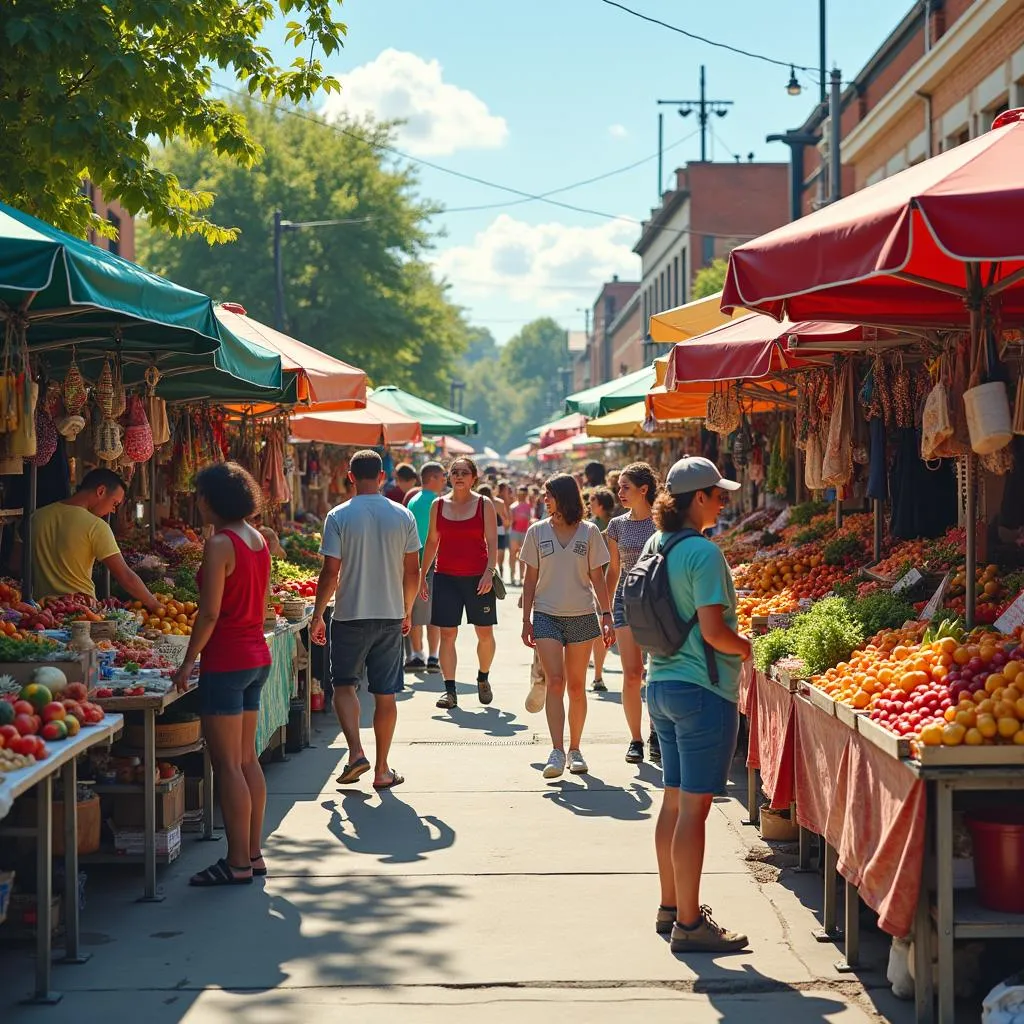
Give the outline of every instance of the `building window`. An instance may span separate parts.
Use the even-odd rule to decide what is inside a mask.
[[[121,230],[122,226],[120,217],[114,213],[108,211],[107,218],[109,224],[115,228],[118,237],[107,240],[107,247],[110,252],[116,255],[121,255]]]
[[[680,256],[681,286],[681,304],[685,304],[688,300],[688,288],[689,280],[687,268],[687,251],[685,247],[681,250]]]
[[[677,306],[681,304],[680,291],[680,269],[679,256],[673,258],[673,272],[674,282],[673,305]]]

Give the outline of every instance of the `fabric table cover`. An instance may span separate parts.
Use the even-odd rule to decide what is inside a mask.
[[[794,765],[794,783],[798,825],[824,836],[831,805],[834,800],[840,766],[848,742],[855,734],[843,723],[806,699],[800,698],[794,701],[796,730]]]
[[[268,638],[272,659],[270,674],[263,688],[256,734],[256,750],[261,754],[266,750],[274,733],[288,722],[290,714],[290,701],[297,691],[297,679],[293,666],[296,649],[296,637],[291,631],[281,631]]]

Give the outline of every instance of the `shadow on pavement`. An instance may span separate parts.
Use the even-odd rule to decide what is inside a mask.
[[[542,797],[582,817],[604,817],[626,821],[639,821],[650,819],[653,802],[650,792],[638,783],[633,783],[627,788],[610,787],[601,779],[591,774],[575,777],[583,780],[585,784],[574,781],[558,780]]]
[[[615,704],[621,706],[622,702],[622,696],[620,691],[596,691],[588,691],[590,699],[595,699],[603,703]]]
[[[471,712],[457,706],[444,713],[432,717],[434,721],[443,722],[456,725],[460,728],[481,731],[489,736],[497,738],[509,738],[528,730],[529,726],[517,722],[517,717],[514,713],[490,707]]]
[[[435,816],[418,814],[413,807],[399,799],[392,789],[380,793],[379,797],[362,792],[346,792],[339,806],[336,800],[326,800],[320,805],[332,813],[327,829],[352,853],[378,857],[382,864],[414,863],[425,860],[428,854],[435,853],[454,845],[456,834],[452,828]]]

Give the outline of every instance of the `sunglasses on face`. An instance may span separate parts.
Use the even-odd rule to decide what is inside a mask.
[[[468,470],[462,469],[458,469],[451,471],[450,476],[453,477],[463,477],[461,476],[471,477],[472,473]]]

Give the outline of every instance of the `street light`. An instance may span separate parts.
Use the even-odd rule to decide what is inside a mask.
[[[273,249],[275,296],[275,328],[279,331],[285,331],[284,310],[285,303],[282,254],[282,239],[285,232],[332,226],[362,224],[372,221],[372,217],[295,222],[283,219],[283,212],[275,209],[273,217]]]
[[[797,96],[801,94],[802,90],[801,86],[795,75],[795,68],[791,64],[791,72],[790,79],[786,88],[787,93],[791,96]]]

